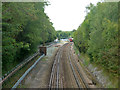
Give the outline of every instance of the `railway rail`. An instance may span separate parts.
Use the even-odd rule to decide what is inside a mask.
[[[78,88],[89,88],[89,86],[87,82],[85,80],[77,65],[75,62],[73,55],[71,52],[71,42],[68,47],[70,47],[67,49],[69,49],[68,53],[69,51],[68,56],[71,68],[73,72],[76,82],[78,86]],[[72,57],[73,60],[71,60]]]
[[[53,65],[50,79],[49,86],[49,90],[52,88],[59,88],[62,84],[60,77],[60,73],[59,75],[60,71],[60,62],[62,50],[62,47],[60,47],[56,55]]]
[[[65,44],[61,47],[59,49],[56,55],[53,65],[51,73],[51,75],[49,83],[49,90],[52,88],[58,88],[56,89],[60,88],[64,88],[64,83],[67,83],[63,81],[62,80],[62,79],[60,75],[61,75],[62,71],[60,71],[61,66],[60,68],[60,62],[62,58],[61,57],[61,53],[63,53],[63,49],[66,49],[66,53],[68,53],[66,55],[67,59],[65,59],[69,61],[68,65],[69,64],[71,68],[71,70],[72,72],[77,85],[78,86],[74,88],[89,88],[89,86],[87,82],[85,80],[77,65],[74,61],[74,58],[71,56],[73,56],[71,52],[71,43],[66,43],[68,44]]]

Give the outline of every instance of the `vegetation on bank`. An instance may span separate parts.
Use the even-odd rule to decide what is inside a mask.
[[[10,70],[19,63],[25,58],[29,55],[36,52],[37,48],[38,45],[53,41],[56,37],[56,32],[50,21],[49,17],[44,13],[44,9],[48,4],[44,2],[31,3],[27,3],[21,2],[22,3],[16,2],[3,2],[2,5],[2,70],[3,74]]]
[[[118,42],[119,37],[118,36],[118,26],[120,26],[118,22],[120,19],[118,19],[118,17],[120,14],[118,11],[118,3],[116,2],[111,2],[113,3],[107,2],[109,3],[97,3],[97,4],[95,7],[93,4],[89,4],[91,5],[87,7],[87,12],[88,12],[83,23],[78,27],[77,31],[74,32],[74,40],[75,46],[79,49],[80,53],[82,53],[88,55],[90,59],[90,63],[92,63],[97,64],[97,65],[102,67],[107,71],[117,77],[118,77],[119,66],[118,62],[119,56],[118,52],[119,50],[118,46],[120,46],[120,42]]]
[[[118,77],[116,77],[111,73],[110,73],[103,67],[99,65],[94,63],[94,64],[90,62],[90,56],[89,58],[88,54],[82,53],[79,52],[78,48],[76,48],[75,44],[73,47],[75,51],[75,52],[78,56],[78,58],[83,62],[80,62],[80,65],[85,68],[87,67],[90,71],[90,72],[95,73],[97,70],[98,72],[101,71],[101,74],[100,72],[98,76],[95,77],[99,77],[97,78],[98,82],[100,83],[97,83],[97,87],[112,88],[118,88],[119,84],[118,86],[119,79],[118,81]],[[100,80],[102,80],[104,78],[105,83],[103,85]],[[96,68],[98,69],[95,71],[93,71],[95,67]],[[102,74],[102,78],[99,78],[100,77]],[[92,66],[90,69],[90,64]],[[100,79],[98,81],[98,78]]]

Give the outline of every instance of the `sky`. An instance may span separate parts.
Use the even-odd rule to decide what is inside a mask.
[[[84,21],[86,14],[86,6],[87,6],[91,3],[95,4],[95,6],[97,2],[101,0],[47,0],[49,1],[51,5],[45,7],[45,12],[49,17],[51,22],[52,22],[55,29],[56,30],[68,31],[72,31],[73,29],[77,29],[82,22]]]

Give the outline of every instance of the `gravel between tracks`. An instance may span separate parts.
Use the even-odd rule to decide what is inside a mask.
[[[64,81],[63,79],[64,86],[62,87],[67,88],[77,88],[77,85],[75,79],[73,75],[73,72],[72,72],[68,58],[68,53],[67,55],[68,51],[67,53],[67,47],[66,45],[63,49],[63,51],[61,59],[61,68],[63,69],[61,69],[63,73],[63,75]]]

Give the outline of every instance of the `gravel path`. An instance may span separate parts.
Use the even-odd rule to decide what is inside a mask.
[[[52,65],[54,58],[55,55],[58,49],[58,47],[55,47],[55,44],[54,46],[47,48],[47,55],[38,62],[38,63],[33,69],[25,78],[19,86],[19,88],[48,88],[49,78],[51,71],[50,73]]]

